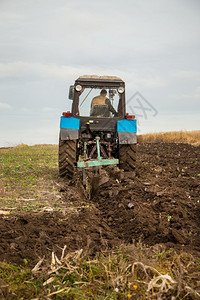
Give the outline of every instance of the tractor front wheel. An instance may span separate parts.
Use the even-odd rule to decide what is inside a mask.
[[[63,140],[59,139],[59,159],[58,157],[59,163],[59,176],[62,177],[67,176],[65,177],[71,178],[73,177],[74,171],[74,164],[76,161],[76,140]]]
[[[135,144],[122,144],[124,145],[119,145],[119,165],[120,169],[124,169],[124,171],[132,171],[135,169],[136,161],[136,151],[137,145]]]

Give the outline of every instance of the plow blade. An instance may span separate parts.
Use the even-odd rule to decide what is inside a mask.
[[[117,159],[95,159],[97,160],[93,160],[83,161],[77,162],[77,167],[82,168],[95,167],[102,166],[115,165],[119,164],[119,160]]]

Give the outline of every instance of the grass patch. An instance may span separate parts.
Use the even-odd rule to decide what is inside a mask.
[[[81,250],[73,252],[59,258],[52,252],[52,262],[44,264],[42,259],[33,270],[28,269],[26,261],[24,267],[19,267],[0,262],[0,271],[1,289],[3,294],[6,299],[13,299],[12,296],[15,295],[16,299],[29,299],[33,298],[44,299],[165,299],[174,297],[174,299],[196,299],[200,296],[199,292],[198,283],[200,272],[200,265],[198,260],[186,253],[177,254],[173,249],[168,250],[160,249],[163,255],[155,255],[153,248],[146,248],[140,244],[136,246],[123,246],[113,251],[101,253],[97,253],[95,257],[89,257]]]
[[[33,279],[32,275],[32,271],[28,268],[26,262],[24,267],[12,265],[5,262],[0,262],[0,293],[1,299],[30,299],[33,295],[33,297],[37,295],[38,288],[41,284],[38,284],[38,279]]]
[[[42,145],[28,146],[22,144],[16,147],[7,149],[0,149],[0,197],[2,201],[3,207],[11,208],[11,206],[18,206],[19,201],[24,201],[26,202],[24,206],[27,206],[27,201],[31,202],[39,199],[39,200],[44,202],[50,199],[55,199],[57,195],[59,195],[56,183],[57,183],[58,177],[57,157],[58,147],[55,145]],[[34,208],[35,204],[29,202],[28,206],[29,208]]]

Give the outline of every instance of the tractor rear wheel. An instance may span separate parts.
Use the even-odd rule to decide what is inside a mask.
[[[136,151],[137,145],[135,144],[127,144],[129,145],[122,144],[124,145],[119,145],[119,167],[120,169],[124,169],[124,171],[132,171],[135,169],[136,161]]]
[[[74,164],[76,161],[76,140],[63,140],[59,139],[59,176],[62,177],[67,176],[65,177],[71,178],[73,177],[74,171]]]

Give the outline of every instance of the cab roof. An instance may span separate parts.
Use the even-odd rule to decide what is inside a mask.
[[[76,81],[90,81],[95,82],[95,81],[99,82],[103,81],[101,82],[122,82],[123,84],[123,80],[120,78],[116,76],[107,76],[103,75],[105,76],[91,75],[82,75],[84,76],[80,76]]]

